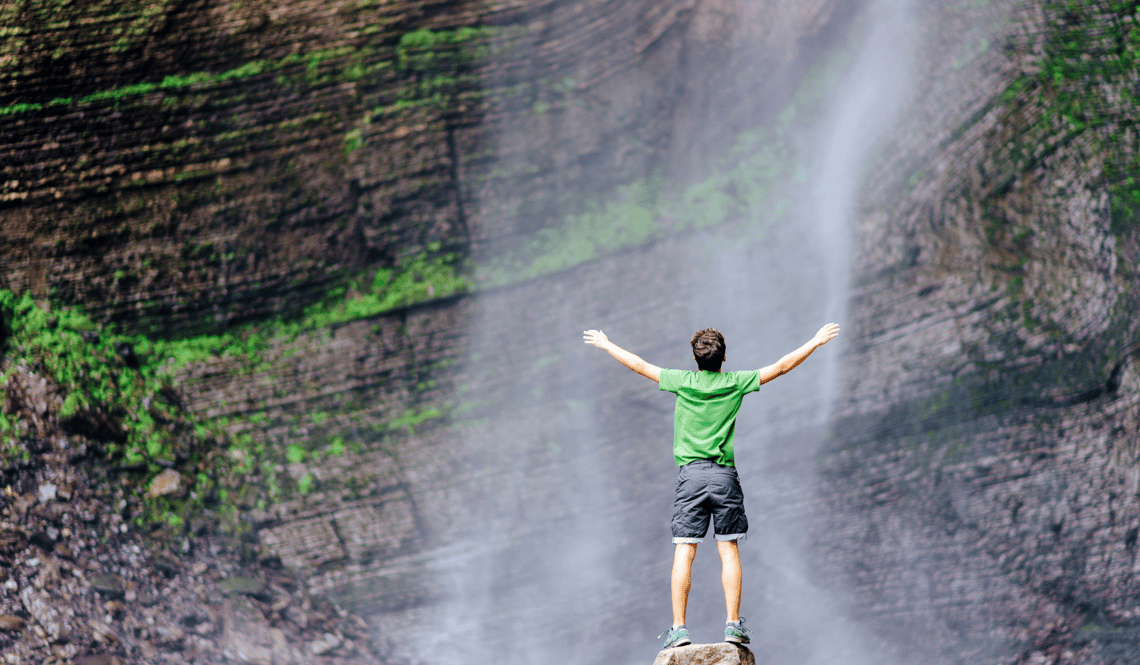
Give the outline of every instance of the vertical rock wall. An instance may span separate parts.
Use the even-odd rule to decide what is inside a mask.
[[[483,238],[550,223],[537,200],[584,187],[608,191],[616,180],[647,176],[667,136],[677,79],[668,77],[684,48],[680,33],[695,5],[646,1],[592,3],[393,2],[222,4],[149,2],[62,5],[35,1],[1,10],[0,21],[7,33],[0,64],[1,201],[2,285],[63,303],[80,304],[97,319],[126,329],[163,335],[209,332],[237,323],[294,313],[346,279],[436,248],[466,252]],[[524,123],[529,163],[512,157],[518,146],[496,143],[498,125]],[[645,84],[618,94],[611,79],[638,63],[647,67]],[[613,136],[638,137],[625,147],[608,143]],[[486,194],[512,192],[493,203]]]
[[[928,40],[914,106],[872,178],[858,234],[843,397],[831,447],[820,458],[823,494],[830,507],[823,544],[826,564],[843,570],[853,588],[855,611],[916,648],[958,662],[1133,662],[1140,597],[1135,592],[1140,424],[1140,317],[1140,283],[1136,272],[1140,235],[1127,206],[1136,153],[1130,96],[1136,7],[1088,2],[1079,7],[1040,2],[924,8],[926,26],[963,22],[986,27],[955,43]]]

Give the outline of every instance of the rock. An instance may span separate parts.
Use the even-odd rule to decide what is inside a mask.
[[[115,665],[118,661],[118,659],[109,654],[88,654],[77,658],[73,661],[75,665]]]
[[[151,498],[170,495],[175,496],[183,496],[188,489],[188,483],[182,475],[172,469],[166,469],[152,480],[151,484],[146,494],[146,498]]]
[[[97,621],[92,621],[92,637],[96,642],[112,646],[119,642],[119,636],[109,626]]]
[[[158,655],[158,649],[150,642],[146,640],[140,640],[138,646],[141,655],[144,662],[154,662]]]
[[[27,540],[26,535],[21,531],[14,529],[0,529],[0,554],[11,554],[16,552],[23,548]]]
[[[755,665],[756,661],[754,655],[748,648],[728,643],[698,644],[661,650],[654,661],[653,665]]]
[[[315,655],[322,655],[339,647],[342,641],[334,634],[326,632],[322,637],[314,641],[309,644],[310,651]],[[705,665],[702,661],[701,665]]]
[[[168,577],[171,577],[178,573],[182,566],[182,561],[178,557],[164,549],[159,549],[152,557],[151,562],[154,567]]]
[[[22,617],[11,615],[0,615],[0,630],[7,631],[19,631],[24,627],[25,621]]]
[[[272,645],[271,650],[273,655],[274,665],[284,665],[295,662],[293,652],[290,648],[284,631],[278,628],[271,628],[269,631],[269,637]]]
[[[285,611],[286,618],[288,618],[301,629],[305,629],[308,624],[308,614],[299,608],[291,605]]]
[[[57,492],[57,485],[50,483],[44,483],[38,487],[38,499],[40,503],[46,503],[55,499]]]
[[[249,636],[242,634],[233,634],[226,639],[223,653],[228,657],[243,663],[249,663],[253,665],[273,665],[273,653],[271,649],[258,644]]]
[[[89,579],[92,588],[111,599],[121,599],[124,594],[124,584],[122,578],[118,575],[106,573],[92,575]]]
[[[174,644],[182,642],[185,638],[185,632],[181,629],[177,627],[169,627],[160,625],[155,627],[155,632],[158,636],[158,640],[160,644]]]
[[[59,503],[52,502],[42,503],[36,505],[30,510],[31,514],[49,522],[57,522],[61,517],[65,510]]]
[[[28,613],[32,615],[51,641],[66,641],[69,636],[69,631],[63,622],[63,618],[59,610],[51,600],[40,593],[34,588],[29,586],[24,588],[20,593],[21,600]]]
[[[61,558],[69,560],[73,560],[74,556],[73,553],[67,545],[62,542],[56,542],[53,548],[54,553]]]
[[[19,516],[24,516],[30,508],[38,502],[35,494],[29,493],[16,496],[11,503],[12,510]]]
[[[223,652],[227,657],[240,662],[258,665],[272,665],[274,658],[274,641],[268,623],[262,614],[247,598],[239,597],[225,600],[223,607],[224,619],[224,630],[222,642]]]
[[[65,663],[70,661],[78,654],[80,647],[74,643],[69,643],[67,644],[57,644],[52,647],[52,651],[55,655],[58,658]]]
[[[41,588],[50,588],[61,581],[61,572],[59,560],[54,559],[48,559],[42,566],[40,572],[37,577],[37,585]]]

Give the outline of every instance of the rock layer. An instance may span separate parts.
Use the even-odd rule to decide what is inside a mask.
[[[242,3],[170,3],[157,1],[92,7],[35,2],[0,10],[0,24],[13,35],[0,53],[0,241],[0,286],[69,304],[81,304],[97,321],[159,335],[213,332],[231,324],[296,313],[350,276],[398,264],[435,243],[466,252],[550,225],[569,211],[550,202],[611,191],[612,185],[652,175],[678,128],[691,130],[708,119],[707,108],[684,106],[687,67],[714,58],[734,9],[731,3],[645,0],[498,2],[299,2],[250,9]],[[763,65],[770,69],[793,60],[792,40],[824,29],[834,1],[786,12],[786,3],[757,3],[744,10],[766,27]]]

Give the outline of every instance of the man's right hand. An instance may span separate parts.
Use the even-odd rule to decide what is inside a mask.
[[[814,340],[817,346],[822,346],[839,334],[840,329],[838,325],[834,323],[829,323],[820,329],[815,335]]]
[[[605,348],[609,341],[606,335],[601,330],[588,330],[584,332],[584,339],[585,343],[590,344],[598,348]]]

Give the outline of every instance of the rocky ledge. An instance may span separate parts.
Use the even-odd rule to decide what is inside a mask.
[[[716,644],[697,644],[661,650],[656,658],[653,665],[756,665],[755,655],[746,647],[728,643],[718,643]]]

